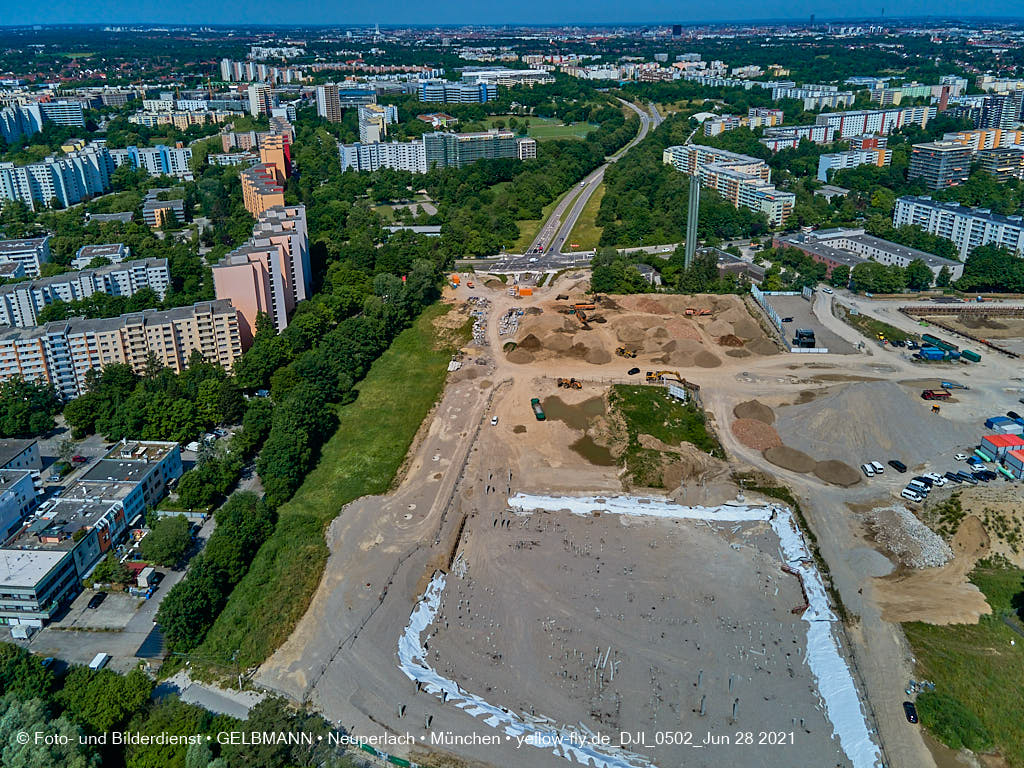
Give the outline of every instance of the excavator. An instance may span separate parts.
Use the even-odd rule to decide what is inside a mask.
[[[708,309],[699,309],[690,307],[686,309],[684,314],[687,316],[709,316],[713,313]]]
[[[664,371],[650,371],[646,372],[646,382],[656,382],[664,378],[674,378],[681,383],[685,382],[678,371],[662,370]]]
[[[574,378],[567,379],[565,378],[557,378],[557,385],[559,388],[582,389],[582,383]]]
[[[618,347],[616,350],[616,354],[623,357],[630,358],[637,358],[637,352],[624,347]]]

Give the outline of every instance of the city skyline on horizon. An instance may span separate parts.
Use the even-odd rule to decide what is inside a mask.
[[[1024,4],[989,14],[981,13],[961,0],[907,0],[895,8],[881,0],[873,1],[855,0],[837,15],[837,8],[812,0],[761,3],[742,0],[729,9],[715,8],[713,14],[705,11],[706,6],[697,3],[677,4],[663,0],[648,0],[626,8],[613,0],[596,0],[588,5],[585,18],[577,14],[578,7],[566,3],[553,10],[552,3],[524,0],[507,14],[504,9],[485,8],[459,0],[428,8],[405,0],[370,9],[347,2],[334,3],[330,8],[314,0],[298,0],[290,5],[286,25],[334,26],[343,25],[359,26],[379,24],[383,27],[436,25],[440,26],[495,25],[538,26],[561,25],[595,26],[613,24],[639,25],[678,24],[788,23],[808,20],[814,15],[816,22],[869,21],[885,19],[940,19],[944,17],[1014,21],[1024,18]],[[152,0],[141,0],[128,6],[119,0],[72,0],[57,7],[39,5],[27,9],[4,0],[0,6],[9,8],[13,22],[2,27],[119,24],[144,25],[210,25],[225,26],[255,24],[272,27],[266,20],[276,7],[266,0],[254,0],[241,12],[223,7],[212,8],[202,0],[182,0],[172,6]]]

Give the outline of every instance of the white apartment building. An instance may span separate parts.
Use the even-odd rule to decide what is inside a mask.
[[[1018,215],[1002,216],[984,208],[971,208],[952,202],[939,202],[928,196],[904,196],[897,199],[893,221],[895,226],[913,225],[933,234],[952,240],[956,245],[961,259],[965,259],[976,246],[990,244],[1005,247],[1020,255],[1024,254],[1024,218]]]
[[[113,265],[130,259],[131,255],[130,248],[121,243],[89,245],[80,247],[70,265],[75,269],[86,269],[95,258],[105,258]]]
[[[398,122],[398,114],[397,107],[392,105],[368,104],[358,106],[358,123],[360,142],[364,144],[378,143],[384,140],[387,136],[388,131],[387,126]]]
[[[339,144],[342,171],[350,170],[361,171],[374,171],[380,168],[389,168],[417,173],[426,173],[428,169],[424,144],[421,140],[409,142],[393,142],[370,144],[357,143],[348,145]]]
[[[923,127],[937,114],[937,106],[921,106],[896,109],[863,110],[820,114],[816,120],[816,124],[832,126],[837,132],[837,139],[841,140],[865,134],[879,134],[886,135],[893,131],[906,125],[914,124]]]
[[[892,150],[884,147],[877,149],[852,150],[836,153],[820,155],[816,179],[824,182],[828,181],[829,172],[856,167],[867,164],[873,164],[879,166],[887,166],[891,164],[892,156]]]
[[[40,275],[42,264],[50,261],[49,234],[44,237],[15,240],[0,240],[0,264],[10,264],[20,266],[25,275],[36,277]]]
[[[115,264],[23,282],[0,285],[0,325],[19,327],[29,327],[37,325],[37,315],[45,306],[59,301],[68,302],[81,300],[98,293],[129,297],[143,288],[150,288],[162,298],[166,293],[170,280],[167,260],[151,258]]]
[[[794,194],[776,189],[770,182],[771,176],[770,168],[760,159],[703,145],[690,144],[667,147],[663,153],[663,162],[672,166],[677,170],[699,178],[702,187],[715,190],[736,207],[745,207],[765,214],[770,224],[775,227],[781,226],[792,212],[796,199]]]
[[[115,165],[119,167],[126,164],[136,169],[146,170],[151,176],[169,175],[186,180],[191,180],[193,176],[190,164],[192,156],[192,150],[187,147],[169,147],[162,145],[151,147],[130,147],[123,149],[110,149],[109,153]]]
[[[42,161],[18,167],[10,162],[0,164],[0,200],[19,200],[33,210],[55,201],[61,207],[66,207],[110,190],[110,176],[113,172],[115,165],[110,152],[102,145],[95,142],[80,150],[73,151],[65,155],[48,157]]]

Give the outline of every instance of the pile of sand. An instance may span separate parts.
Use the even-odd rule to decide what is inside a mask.
[[[529,333],[518,342],[518,347],[523,350],[531,352],[540,351],[543,347],[539,338],[534,333]]]
[[[803,473],[813,472],[818,462],[811,457],[801,451],[783,445],[776,447],[772,447],[763,451],[762,455],[771,463],[788,470]]]
[[[717,340],[718,346],[729,347],[743,347],[744,343],[742,339],[732,334],[728,334],[719,337]]]
[[[775,423],[775,415],[772,408],[756,400],[751,400],[740,403],[734,408],[733,413],[738,419],[755,419],[770,425]]]
[[[534,362],[534,355],[528,351],[520,348],[516,348],[507,354],[507,358],[509,362],[517,364],[526,364]]]
[[[731,426],[731,430],[738,440],[744,445],[755,450],[762,451],[771,448],[782,446],[782,441],[774,427],[760,420],[745,418],[734,420]]]
[[[813,455],[839,459],[855,466],[870,460],[886,461],[892,457],[912,466],[977,440],[977,428],[973,425],[951,421],[943,416],[930,413],[928,404],[897,383],[882,381],[852,383],[833,388],[809,402],[778,409],[776,427],[785,443]]]
[[[842,487],[849,487],[861,482],[861,474],[858,470],[843,462],[836,460],[818,461],[813,471],[814,475],[825,482]]]

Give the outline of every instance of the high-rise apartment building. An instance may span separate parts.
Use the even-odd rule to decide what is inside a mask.
[[[771,176],[770,168],[760,159],[699,144],[670,146],[663,151],[663,162],[686,174],[698,177],[702,187],[716,191],[736,207],[744,207],[765,214],[770,224],[777,227],[783,224],[792,212],[796,199],[794,194],[776,189],[770,182]]]
[[[8,283],[0,286],[0,325],[19,327],[30,327],[37,324],[37,315],[46,306],[59,301],[67,302],[81,300],[98,293],[130,297],[144,288],[151,288],[162,300],[170,281],[167,260],[151,258],[114,264],[22,282]]]
[[[387,136],[387,125],[398,123],[398,116],[397,107],[393,105],[370,104],[358,106],[358,122],[360,142],[365,144],[382,142]]]
[[[433,167],[444,168],[461,168],[482,159],[511,158],[522,160],[536,157],[537,147],[534,139],[516,136],[513,132],[494,129],[486,132],[468,133],[432,132],[413,142],[339,145],[342,170],[371,171],[383,167],[423,174]]]
[[[248,88],[248,92],[249,108],[250,114],[257,117],[261,115],[270,115],[272,111],[277,105],[277,100],[272,88],[268,85],[253,83]]]
[[[0,200],[19,200],[33,210],[54,202],[62,208],[110,191],[110,177],[116,167],[110,152],[104,145],[93,142],[84,148],[59,157],[49,157],[39,162],[17,167],[12,162],[0,163]]]
[[[290,140],[288,134],[269,134],[261,137],[259,151],[261,164],[274,168],[275,177],[279,185],[283,185],[291,175],[292,166],[290,152]]]
[[[216,363],[228,371],[242,352],[237,312],[228,301],[216,300],[163,311],[149,310],[113,318],[87,320],[79,318],[0,333],[0,382],[16,376],[50,384],[65,398],[75,398],[86,390],[86,375],[89,370],[99,369],[113,363],[127,363],[138,373],[144,372],[150,355],[154,355],[158,363],[177,372],[184,370],[191,354],[198,350],[208,362]]]
[[[830,172],[846,169],[868,164],[879,166],[887,166],[891,164],[892,156],[892,150],[884,147],[872,149],[853,149],[843,152],[820,155],[816,179],[824,182],[828,182]]]
[[[239,313],[239,328],[243,349],[248,348],[255,334],[257,317],[262,313],[269,315],[278,331],[285,329],[297,303],[309,297],[311,289],[308,239],[304,206],[281,206],[266,210],[259,217],[249,242],[229,254],[213,268],[215,294],[218,299],[229,299]]]
[[[284,205],[284,187],[278,180],[276,166],[260,164],[242,171],[240,175],[244,206],[254,217],[258,217],[260,213],[271,207]]]
[[[423,139],[409,142],[391,142],[371,144],[356,143],[352,144],[338,144],[342,171],[352,170],[357,171],[374,171],[384,167],[416,173],[426,173],[428,169]]]
[[[948,133],[944,134],[943,141],[955,141],[970,147],[972,153],[977,153],[983,150],[993,149],[1024,144],[1024,131],[1018,130],[1006,130],[998,129],[981,129]]]
[[[833,142],[836,128],[828,125],[816,125],[781,127],[773,127],[765,129],[764,136],[760,141],[773,152],[796,147],[805,139],[817,144],[827,144]]]
[[[982,150],[975,155],[980,169],[994,176],[998,181],[1003,182],[1013,178],[1018,179],[1024,178],[1024,146],[1006,146],[990,149]]]
[[[324,84],[316,87],[317,114],[322,117],[333,123],[339,123],[342,119],[342,110],[339,97],[339,88],[337,84]]]
[[[908,179],[922,178],[929,189],[937,190],[959,185],[967,180],[970,172],[971,152],[969,146],[953,141],[937,141],[913,145],[908,174]]]
[[[952,202],[937,201],[928,196],[904,196],[897,199],[893,220],[894,226],[914,225],[932,234],[952,240],[956,244],[961,259],[965,259],[974,248],[980,245],[992,244],[1010,249],[1020,255],[1024,254],[1024,218],[1018,215],[1004,216],[992,213],[988,208],[971,208]]]
[[[85,128],[85,121],[82,103],[77,101],[55,101],[53,102],[40,102],[38,105],[44,120],[58,125]]]
[[[132,146],[122,149],[114,149],[108,150],[115,166],[129,165],[134,169],[147,171],[151,176],[167,175],[187,180],[193,179],[190,163],[192,156],[192,149],[183,146],[169,147],[162,145],[151,147],[138,147]]]

